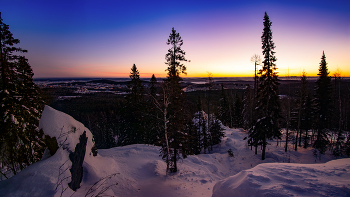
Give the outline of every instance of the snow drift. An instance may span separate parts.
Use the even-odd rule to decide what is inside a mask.
[[[350,196],[350,159],[340,159],[328,162],[324,164],[292,164],[270,163],[261,164],[251,169],[242,171],[234,176],[218,182],[214,187],[213,192],[213,197],[244,196]]]

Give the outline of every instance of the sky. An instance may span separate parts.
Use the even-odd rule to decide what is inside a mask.
[[[152,73],[157,77],[166,77],[165,55],[170,47],[166,43],[173,26],[183,39],[182,49],[186,52],[185,57],[191,62],[185,62],[187,74],[182,77],[206,77],[209,71],[215,77],[247,77],[254,76],[254,64],[250,60],[255,53],[262,57],[261,40],[264,11],[268,14],[272,23],[271,27],[277,60],[276,65],[280,76],[299,76],[304,71],[310,76],[317,76],[319,65],[324,50],[331,76],[338,70],[345,77],[350,77],[350,0],[315,1],[305,0],[255,0],[251,1],[233,0],[201,1],[175,1],[91,0],[30,0],[0,0],[0,10],[3,21],[9,26],[13,36],[22,42],[18,45],[29,52],[25,54],[33,70],[35,78],[58,77],[128,77],[133,63],[137,66],[141,77],[151,77]]]

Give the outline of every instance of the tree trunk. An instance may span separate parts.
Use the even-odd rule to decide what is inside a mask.
[[[302,134],[302,130],[300,130],[299,133],[299,147],[301,147],[301,140],[302,136],[301,138]]]
[[[177,149],[175,144],[174,151],[174,155],[173,159],[174,165],[172,171],[173,173],[177,172]]]
[[[262,148],[262,160],[265,160],[266,144],[266,137],[264,136]]]
[[[167,165],[166,174],[168,174],[169,168],[169,161],[170,163],[169,156],[170,152],[169,150],[169,146],[167,134],[167,119],[166,117],[167,113],[167,109],[165,106],[164,113],[164,126],[165,134],[166,146],[167,150],[166,163]]]
[[[295,151],[297,151],[298,142],[299,130],[298,128],[297,130],[296,136],[295,147]]]
[[[285,152],[287,152],[288,146],[289,130],[288,124],[287,123],[286,133],[286,137],[285,148]]]

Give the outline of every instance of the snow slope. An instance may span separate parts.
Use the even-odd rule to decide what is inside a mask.
[[[12,178],[0,182],[0,196],[96,196],[101,195],[120,196],[150,196],[154,197],[161,196],[213,196],[225,196],[237,193],[242,188],[247,191],[271,191],[275,194],[293,195],[300,188],[305,188],[305,183],[310,183],[311,186],[317,186],[317,178],[322,179],[322,186],[327,188],[341,188],[342,193],[327,193],[329,194],[350,195],[348,177],[350,169],[346,163],[350,163],[350,159],[337,160],[324,164],[314,164],[327,162],[335,158],[328,155],[323,156],[320,161],[314,157],[311,149],[301,149],[297,152],[293,151],[284,152],[283,143],[278,146],[273,141],[267,148],[266,160],[262,162],[260,149],[258,155],[254,155],[254,151],[250,150],[243,138],[247,135],[243,130],[225,128],[226,136],[220,145],[215,147],[211,153],[190,156],[179,162],[178,173],[170,175],[165,174],[166,165],[159,156],[160,147],[140,144],[101,150],[98,150],[99,154],[94,158],[91,153],[92,139],[91,132],[81,124],[68,115],[46,106],[39,124],[45,133],[56,137],[61,145],[55,155],[30,166]],[[68,159],[69,152],[73,150],[83,130],[87,132],[88,142],[85,155],[83,180],[80,188],[75,193],[66,186],[70,181],[70,174],[69,169],[72,163]],[[293,181],[294,191],[283,188],[284,181],[289,183]],[[230,157],[227,152],[228,148],[233,151],[234,157]],[[273,191],[274,187],[281,188],[280,193]],[[278,164],[275,162],[284,163],[291,162],[300,164]],[[303,174],[297,169],[301,169],[309,174]],[[337,182],[335,178],[342,177],[341,181]],[[313,169],[310,164],[319,165]],[[332,175],[332,168],[336,172]],[[238,179],[240,184],[235,185]],[[316,172],[311,174],[312,169]],[[271,190],[262,190],[267,188]]]
[[[222,197],[235,196],[239,197],[244,196],[315,196],[350,196],[350,158],[335,160],[322,164],[291,164],[271,163],[261,164],[251,169],[242,171],[234,176],[228,178],[219,182],[214,186],[213,197]]]

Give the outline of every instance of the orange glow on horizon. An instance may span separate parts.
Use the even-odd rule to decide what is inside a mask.
[[[129,78],[130,72],[130,68],[121,69],[117,72],[116,69],[106,69],[88,68],[77,71],[75,69],[70,68],[66,69],[55,70],[56,72],[49,71],[43,72],[46,77],[76,77],[109,78]],[[198,77],[202,78],[208,77],[208,72],[210,72],[214,78],[217,77],[254,77],[254,68],[249,68],[248,71],[235,72],[233,68],[231,71],[224,72],[220,69],[214,70],[213,69],[206,71],[201,70],[196,72],[195,70],[191,69],[187,69],[187,75],[183,74],[179,75],[183,78]],[[289,70],[288,74],[288,68],[277,69],[278,75],[279,77],[296,76],[301,76],[304,70],[308,77],[317,77],[318,71],[318,66],[313,68],[309,68],[305,69],[302,68],[293,70]],[[159,69],[151,68],[144,68],[141,70],[139,69],[141,79],[142,78],[151,78],[153,74],[158,78],[165,78],[168,74],[164,71],[159,73]],[[342,77],[350,77],[350,69],[342,70],[344,69],[339,69]],[[329,76],[333,76],[337,70],[332,68],[333,69],[329,69]],[[40,78],[45,76],[40,76],[34,75],[35,78]],[[190,66],[187,67],[190,68]],[[49,75],[53,74],[55,75]]]

